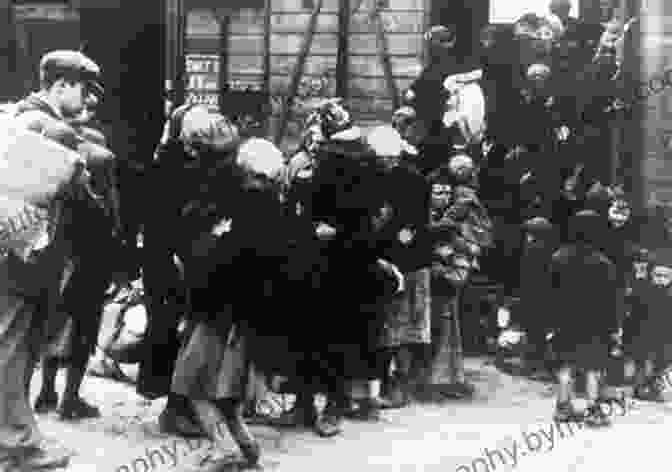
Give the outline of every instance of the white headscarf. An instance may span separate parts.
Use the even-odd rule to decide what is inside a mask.
[[[395,128],[389,125],[383,125],[373,128],[366,136],[366,141],[370,148],[374,151],[377,156],[384,157],[399,157],[405,152],[413,154],[416,152],[411,145],[406,142]]]
[[[272,178],[277,178],[284,167],[284,158],[282,152],[269,140],[258,138],[250,138],[240,146],[236,162],[241,166],[252,171],[266,176]]]

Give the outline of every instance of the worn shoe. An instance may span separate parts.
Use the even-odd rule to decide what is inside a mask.
[[[589,407],[584,421],[587,426],[596,428],[603,427],[607,427],[612,424],[611,420],[601,407],[599,403],[598,403]]]
[[[106,356],[104,356],[91,362],[87,369],[87,374],[96,377],[107,378],[124,383],[134,383],[121,369],[118,363]]]
[[[259,462],[261,455],[261,449],[259,445],[256,441],[245,443],[238,443],[244,458],[249,466],[256,466]]]
[[[61,420],[75,420],[97,418],[101,416],[100,409],[86,402],[82,398],[76,397],[78,398],[65,400],[63,401],[59,410]]]
[[[660,403],[664,403],[665,399],[660,389],[653,385],[637,386],[634,392],[634,398],[643,401]]]
[[[260,446],[251,433],[245,424],[241,415],[235,415],[237,416],[227,418],[226,423],[231,436],[239,447],[244,457],[250,466],[255,466],[259,461],[261,453]]]
[[[320,415],[315,422],[314,426],[316,434],[321,437],[327,438],[336,436],[342,433],[343,429],[343,422],[342,415],[335,411],[331,411],[328,409]]]
[[[274,422],[280,426],[289,427],[313,427],[318,418],[318,414],[314,407],[300,407],[296,406],[289,411],[282,414]]]
[[[410,399],[402,393],[397,394],[393,392],[389,397],[382,397],[378,399],[379,407],[381,410],[394,409],[401,409],[406,407],[410,405],[411,403]]]
[[[34,408],[36,413],[41,414],[56,410],[58,405],[58,400],[59,400],[57,392],[53,391],[48,391],[42,390],[38,396],[35,402]]]
[[[36,447],[24,450],[16,458],[21,470],[52,469],[68,467],[71,458],[74,454],[73,452],[62,448],[50,448]]]
[[[379,399],[370,399],[358,402],[359,406],[355,411],[348,411],[347,418],[358,421],[376,422],[381,419],[380,411],[381,403]]]
[[[556,404],[556,409],[553,418],[555,422],[562,423],[570,423],[582,422],[585,420],[586,414],[584,411],[577,410],[570,402],[565,402]]]
[[[164,434],[175,435],[187,438],[201,438],[207,436],[206,432],[197,424],[190,419],[177,413],[172,409],[165,408],[158,417],[159,430]]]

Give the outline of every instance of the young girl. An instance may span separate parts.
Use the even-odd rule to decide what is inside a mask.
[[[251,140],[238,147],[238,136],[235,127],[222,115],[205,115],[199,110],[184,115],[182,140],[192,149],[206,176],[199,194],[185,208],[184,224],[194,232],[183,241],[179,255],[184,264],[185,276],[190,292],[190,312],[188,333],[177,360],[172,385],[172,391],[189,399],[202,426],[219,449],[226,447],[219,432],[225,423],[248,463],[254,465],[259,461],[260,448],[243,421],[242,415],[249,371],[252,336],[259,301],[266,299],[264,274],[249,268],[263,266],[264,259],[269,252],[266,225],[276,226],[278,222],[270,219],[279,205],[272,180],[283,166],[282,154],[271,143],[261,140]]]

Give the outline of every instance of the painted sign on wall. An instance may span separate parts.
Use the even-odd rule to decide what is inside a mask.
[[[188,102],[203,104],[213,108],[217,108],[219,100],[219,82],[220,60],[219,56],[215,55],[189,54],[186,57],[186,72],[187,82],[186,86],[187,98]]]

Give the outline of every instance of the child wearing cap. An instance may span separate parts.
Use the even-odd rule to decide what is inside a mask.
[[[189,292],[190,311],[186,338],[177,357],[171,385],[172,393],[189,399],[196,418],[216,446],[224,449],[221,425],[225,424],[249,464],[256,465],[261,454],[259,445],[245,424],[242,417],[247,390],[251,352],[263,353],[261,349],[252,347],[254,340],[249,327],[258,326],[259,319],[256,315],[265,312],[263,303],[267,298],[265,287],[267,271],[249,270],[264,267],[275,253],[274,242],[281,243],[282,237],[276,235],[280,205],[274,189],[273,181],[283,164],[281,152],[267,141],[252,139],[241,143],[237,129],[227,118],[199,107],[184,112],[180,125],[179,139],[191,161],[199,185],[187,199],[177,223],[187,230],[175,243],[176,252],[184,267],[185,282]],[[265,230],[267,224],[275,230],[271,235]]]
[[[646,259],[638,263],[638,283],[634,285],[631,297],[631,319],[627,326],[631,329],[625,350],[636,363],[635,386],[635,398],[647,401],[664,401],[662,394],[663,384],[657,379],[672,360],[672,350],[668,347],[670,330],[672,323],[669,319],[669,308],[672,301],[672,256],[668,251],[658,250],[649,264]]]
[[[606,426],[611,423],[599,405],[604,399],[601,387],[601,374],[608,364],[611,344],[620,326],[619,311],[619,283],[616,266],[598,248],[598,244],[603,236],[604,222],[595,211],[583,210],[572,216],[569,223],[570,241],[553,254],[550,269],[551,288],[548,292],[548,304],[550,314],[558,328],[554,341],[554,348],[561,364],[557,372],[558,390],[554,420],[561,422],[585,420],[589,426]],[[585,375],[588,409],[584,412],[576,409],[573,402],[575,395],[573,384],[579,371]]]

